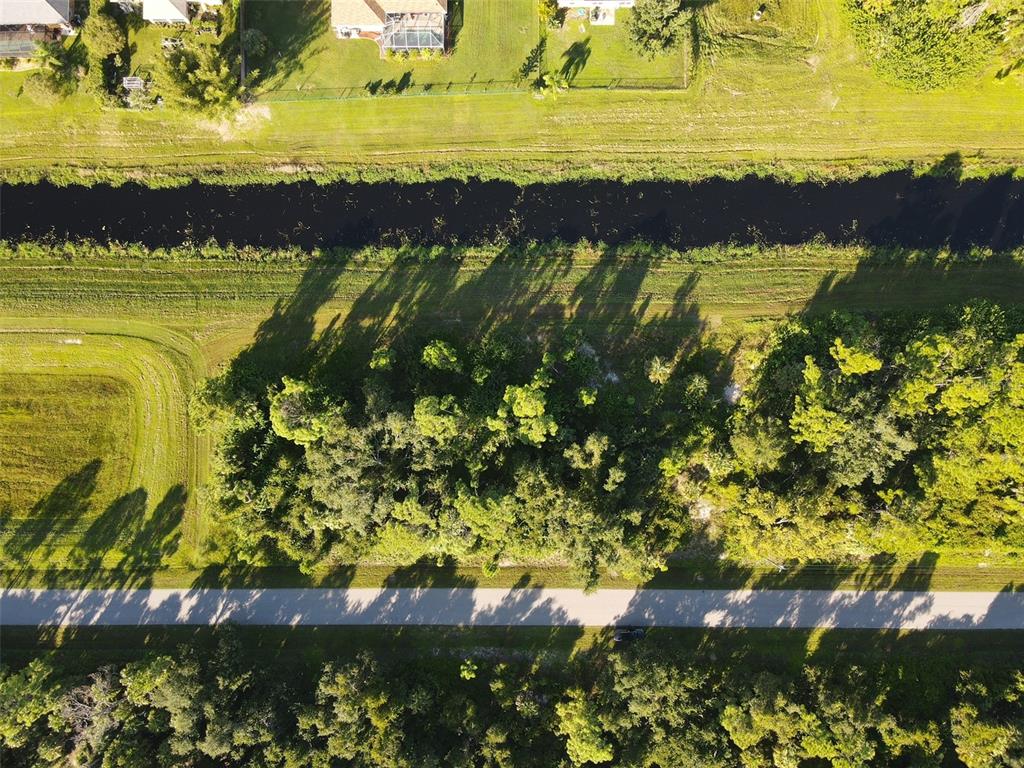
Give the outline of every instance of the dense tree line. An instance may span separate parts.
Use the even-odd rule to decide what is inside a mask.
[[[706,500],[717,511],[725,543],[741,556],[769,550],[779,557],[824,556],[827,552],[912,554],[943,547],[963,551],[1020,550],[1024,545],[1024,336],[1020,317],[988,304],[976,304],[947,315],[923,318],[902,317],[870,322],[857,316],[837,315],[787,324],[775,333],[758,365],[754,384],[730,419],[726,470],[716,472],[717,458],[697,464],[698,480],[690,482],[689,498]],[[692,455],[685,455],[678,463],[693,478]]]
[[[565,661],[513,654],[508,658],[366,653],[307,672],[269,663],[246,650],[236,633],[226,630],[212,653],[185,646],[171,654],[149,653],[136,662],[100,666],[90,672],[65,668],[68,655],[42,655],[21,668],[0,670],[0,745],[7,768],[59,765],[117,767],[245,766],[275,768],[363,766],[377,768],[564,766],[596,765],[755,768],[965,765],[969,768],[1008,768],[1024,761],[1024,672],[995,662],[953,663],[943,656],[941,674],[928,667],[928,660],[870,654],[855,666],[778,664],[742,652],[688,650],[649,638],[621,652],[594,650]]]
[[[502,330],[476,342],[408,338],[378,349],[353,377],[330,377],[313,370],[305,380],[286,378],[267,393],[234,372],[208,383],[192,405],[201,422],[217,421],[223,430],[217,459],[221,481],[220,505],[242,552],[256,558],[281,553],[309,567],[370,558],[409,563],[425,556],[473,557],[495,567],[503,559],[535,559],[558,555],[592,576],[605,566],[633,573],[648,573],[681,535],[682,507],[664,488],[659,462],[667,434],[703,421],[714,408],[707,395],[708,380],[697,373],[671,382],[672,365],[657,359],[652,383],[642,369],[616,371],[580,335]]]
[[[942,547],[999,554],[1024,549],[1024,322],[994,305],[976,304],[943,316],[868,318],[842,314],[793,320],[776,329],[757,351],[744,354],[742,392],[708,370],[703,352],[651,354],[654,347],[640,340],[613,360],[575,332],[500,330],[474,341],[406,336],[363,356],[341,341],[342,372],[316,361],[302,377],[269,382],[243,364],[206,383],[191,405],[198,424],[219,429],[217,505],[231,546],[250,562],[293,560],[308,569],[365,560],[400,564],[430,557],[497,564],[555,557],[592,578],[604,567],[639,576],[652,573],[678,548],[703,539],[738,560],[849,559],[885,553],[909,558]]]

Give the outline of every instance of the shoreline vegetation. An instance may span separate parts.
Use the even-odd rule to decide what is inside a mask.
[[[792,184],[852,181],[898,172],[909,172],[916,176],[933,176],[951,152],[946,146],[910,157],[875,158],[867,156],[830,159],[791,157],[743,158],[741,153],[729,153],[729,157],[678,154],[674,158],[638,156],[622,160],[628,149],[618,153],[618,159],[608,159],[589,165],[550,159],[557,151],[534,161],[508,161],[504,162],[418,158],[408,163],[386,161],[373,164],[338,162],[283,162],[251,163],[245,160],[199,164],[176,164],[171,171],[167,166],[64,163],[47,167],[20,167],[5,160],[0,145],[0,183],[8,186],[8,194],[16,194],[18,185],[49,183],[59,187],[138,184],[153,189],[181,188],[196,183],[231,187],[309,182],[324,186],[339,183],[389,183],[412,184],[449,181],[509,182],[518,185],[604,181],[627,183],[664,182],[742,181],[747,178],[769,179]],[[1015,151],[963,150],[958,179],[1024,178],[1024,157]],[[454,150],[437,153],[472,155],[473,150]]]

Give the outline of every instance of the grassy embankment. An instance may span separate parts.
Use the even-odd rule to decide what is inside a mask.
[[[795,311],[933,309],[978,296],[1013,304],[1024,294],[1021,254],[944,262],[926,254],[870,254],[861,248],[808,247],[717,249],[655,257],[604,253],[597,249],[553,247],[532,252],[467,251],[459,258],[418,262],[378,253],[334,254],[315,260],[283,255],[260,262],[177,254],[177,258],[137,258],[121,252],[66,259],[64,253],[34,249],[4,259],[0,279],[4,334],[0,338],[0,432],[6,436],[0,480],[5,490],[4,579],[9,584],[73,583],[184,586],[200,583],[295,585],[306,581],[288,569],[229,571],[217,567],[218,554],[206,551],[211,527],[201,505],[207,445],[187,428],[185,406],[193,381],[249,346],[272,359],[311,346],[322,329],[346,324],[383,340],[398,324],[452,322],[481,332],[507,318],[539,324],[570,319],[596,340],[657,320],[667,333],[703,334],[708,343],[740,353],[783,314]],[[673,570],[655,582],[662,586],[769,585],[987,589],[1021,581],[1021,573],[1006,562],[979,568],[979,557],[943,557],[914,563],[854,569],[807,568],[776,575],[762,568],[723,568],[702,563]],[[574,583],[559,567],[513,569],[487,579],[477,570],[367,568],[332,574],[329,583],[550,584]],[[609,576],[606,586],[630,586]]]
[[[263,98],[230,119],[201,118],[165,107],[146,112],[102,109],[83,94],[53,108],[41,108],[18,94],[26,72],[0,72],[0,106],[5,128],[0,144],[0,175],[8,181],[50,178],[58,182],[139,181],[154,185],[179,184],[193,178],[230,183],[296,179],[417,179],[475,175],[523,182],[586,177],[689,179],[759,173],[794,178],[846,177],[910,166],[925,168],[953,151],[962,153],[967,174],[998,173],[1022,164],[1024,91],[1015,79],[995,80],[994,67],[952,89],[913,94],[881,83],[864,62],[843,19],[840,0],[804,0],[775,7],[759,25],[749,20],[755,2],[724,0],[710,9],[687,90],[575,88],[555,99],[537,99],[523,83],[510,93],[500,82],[515,83],[529,53],[542,37],[529,0],[467,0],[456,52],[445,62],[385,62],[366,54],[359,41],[337,41],[326,28],[324,10],[303,16],[301,3],[252,2],[249,15],[274,19],[275,36],[264,66]],[[549,35],[544,67],[562,68],[568,48],[589,38],[589,53],[575,77],[579,82],[664,76],[660,66],[627,59],[619,26],[612,31],[568,29]],[[367,84],[398,82],[410,71],[409,95],[307,98],[335,90],[367,92]],[[480,93],[447,85],[472,81]],[[289,13],[309,23],[286,23]],[[154,48],[143,39],[142,56]]]

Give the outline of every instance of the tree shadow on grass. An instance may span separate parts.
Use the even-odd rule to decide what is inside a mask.
[[[270,81],[283,81],[304,68],[306,61],[320,52],[320,38],[328,31],[330,15],[330,3],[323,0],[245,0],[245,29],[258,29],[268,37],[267,52],[261,57],[248,59],[248,69],[259,69],[259,78],[251,84],[257,87],[261,84]]]
[[[529,53],[517,72],[515,82],[518,84],[528,81],[531,83],[535,83],[539,81],[546,52],[547,41],[547,37],[542,37],[539,41]]]
[[[694,269],[668,295],[654,294],[646,279],[662,260],[657,253],[615,249],[574,250],[565,246],[510,247],[488,254],[452,254],[433,259],[414,249],[397,255],[343,312],[328,318],[319,307],[330,299],[346,259],[334,253],[310,265],[293,298],[279,304],[270,320],[258,331],[255,343],[238,357],[227,374],[228,380],[245,370],[246,391],[265,407],[268,388],[276,386],[284,374],[310,380],[339,400],[355,404],[364,397],[363,382],[372,353],[389,345],[398,355],[416,353],[422,343],[435,337],[474,343],[493,333],[533,337],[539,333],[578,334],[592,351],[610,387],[624,375],[638,379],[647,398],[646,361],[655,353],[683,362],[673,375],[673,387],[696,368],[727,381],[731,373],[728,355],[702,349],[705,324],[693,295],[700,277]],[[227,573],[210,573],[210,579],[233,578],[229,568]],[[251,466],[258,488],[260,467]],[[690,359],[696,351],[704,351],[700,362]],[[670,402],[655,406],[671,410]]]
[[[69,543],[67,537],[88,518],[103,462],[97,457],[59,482],[46,496],[36,503],[19,523],[5,523],[2,537],[5,568],[18,568],[33,560],[44,562],[50,560],[57,548]]]
[[[108,586],[144,586],[149,582],[152,572],[161,567],[166,558],[174,554],[181,539],[180,527],[184,517],[187,493],[182,484],[171,487],[151,513],[147,515],[148,495],[145,489],[139,488],[118,498],[96,519],[85,533],[79,554],[82,560],[78,565],[83,574],[83,579],[93,582],[100,581]],[[115,562],[109,562],[112,551],[121,554]]]
[[[583,71],[591,55],[591,40],[589,36],[581,41],[576,41],[569,45],[561,55],[563,62],[560,73],[570,83]]]
[[[446,34],[446,51],[449,55],[457,52],[459,39],[461,33],[464,25],[464,0],[449,0],[446,23],[447,27]]]
[[[174,554],[179,544],[187,497],[185,486],[178,484],[169,490],[151,513],[147,514],[148,494],[141,487],[117,498],[97,516],[90,516],[90,504],[101,462],[98,458],[64,480],[32,510],[41,517],[28,519],[5,540],[4,585],[11,587],[40,583],[53,586],[140,587],[150,583],[154,572],[163,567],[166,558]],[[70,545],[70,553],[59,561],[53,559],[56,548]],[[80,531],[72,541],[70,533]],[[110,554],[119,553],[114,560]]]

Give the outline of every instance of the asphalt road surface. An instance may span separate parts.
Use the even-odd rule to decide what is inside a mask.
[[[343,625],[590,626],[626,625],[685,627],[931,629],[1024,629],[1024,592],[941,592],[786,590],[601,590],[588,594],[576,589],[518,588],[336,589],[159,589],[118,590],[0,589],[0,624],[30,626],[80,625],[95,626],[178,625],[209,625],[228,621],[248,625]]]

